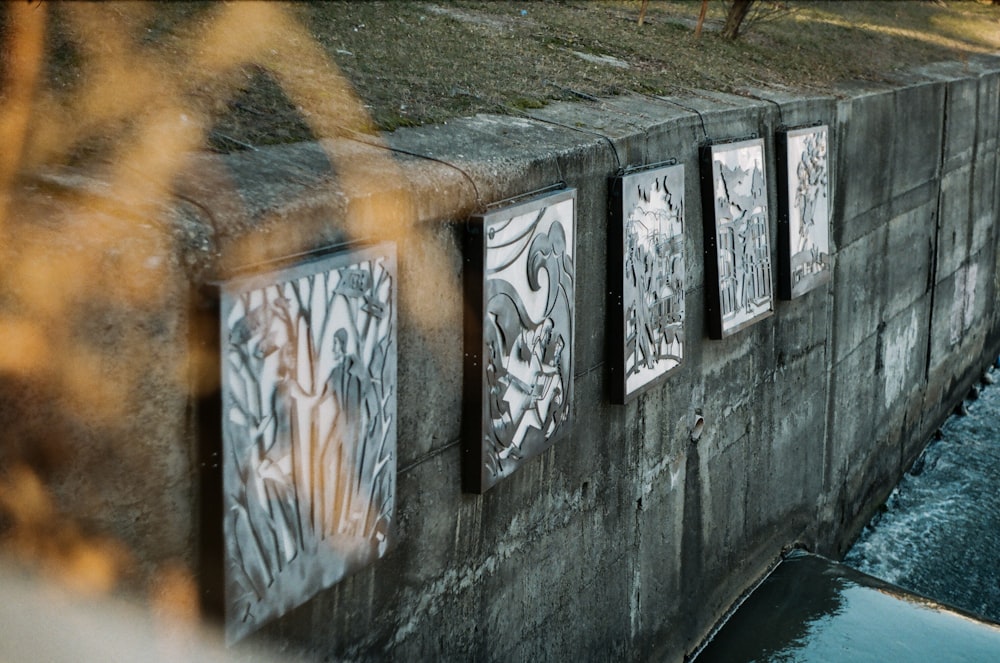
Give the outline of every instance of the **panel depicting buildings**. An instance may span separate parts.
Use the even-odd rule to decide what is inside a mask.
[[[476,364],[465,387],[480,396],[466,415],[470,429],[467,436],[466,488],[481,493],[518,468],[524,461],[541,452],[568,430],[572,401],[575,270],[575,190],[566,190],[492,212],[474,221],[481,232],[481,242],[470,248],[482,268],[467,276],[477,288],[481,287],[481,305],[469,330],[469,360]]]
[[[684,165],[675,165],[629,174],[614,184],[621,192],[620,217],[611,221],[621,226],[621,291],[618,297],[621,344],[616,348],[621,368],[617,373],[623,384],[612,387],[621,403],[656,384],[682,362],[684,341],[684,298],[685,276],[684,249]]]
[[[387,552],[392,530],[396,485],[396,382],[397,346],[395,249],[387,244],[365,249],[345,250],[284,269],[227,283],[221,293],[221,331],[226,634],[231,643]]]
[[[829,234],[828,129],[825,125],[795,130],[778,135],[779,155],[779,172],[783,186],[779,187],[782,226],[781,251],[782,296],[792,298],[802,295],[830,278],[831,268]]]
[[[771,314],[773,310],[773,296],[771,262],[768,228],[769,218],[763,142],[760,138],[745,141],[713,145],[709,149],[711,185],[711,213],[705,220],[705,224],[714,224],[714,228],[709,228],[715,249],[715,265],[717,269],[718,296],[715,326],[717,335],[724,336],[735,332]]]

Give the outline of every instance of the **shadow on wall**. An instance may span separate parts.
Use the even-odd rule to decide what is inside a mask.
[[[19,569],[39,573],[73,591],[99,595],[124,590],[145,595],[156,613],[187,621],[197,619],[197,588],[191,571],[194,528],[185,497],[148,484],[190,484],[191,450],[177,448],[177,438],[161,440],[140,422],[173,415],[177,426],[183,425],[185,402],[169,400],[167,384],[183,395],[192,383],[209,390],[218,387],[218,356],[181,353],[186,329],[176,309],[188,285],[180,248],[192,238],[165,222],[176,203],[174,185],[209,143],[212,125],[249,80],[266,72],[298,110],[315,139],[351,137],[382,148],[364,109],[337,68],[285,6],[267,3],[197,5],[173,14],[185,23],[167,39],[158,39],[160,8],[156,4],[20,3],[2,8],[3,94],[0,106],[0,306],[0,424],[5,430],[0,452],[0,547]],[[404,185],[384,195],[367,175],[373,169],[403,181],[389,151],[375,149],[349,158],[326,147],[338,190],[351,202],[338,230],[343,237],[422,245],[429,293],[448,287],[441,247],[420,239],[412,201]],[[310,249],[323,219],[231,241],[222,229],[203,246],[220,277],[224,265],[245,265]],[[400,312],[416,327],[428,323],[434,306],[416,306]],[[68,59],[77,75],[73,82],[55,80],[51,62]]]

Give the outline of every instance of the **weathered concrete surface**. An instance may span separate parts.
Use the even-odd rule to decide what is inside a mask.
[[[117,576],[150,577],[169,564],[191,564],[196,557],[197,543],[193,528],[196,505],[192,439],[184,433],[189,406],[187,337],[189,333],[187,276],[172,245],[175,235],[153,219],[168,216],[167,208],[150,206],[141,213],[95,180],[58,174],[24,183],[21,197],[5,200],[8,223],[0,250],[3,273],[0,288],[0,324],[4,328],[0,380],[0,451],[3,544],[53,574],[71,576],[84,590],[105,591]],[[40,480],[50,492],[35,491],[32,478]]]
[[[150,363],[181,357],[193,375],[212,363],[186,353],[185,332],[206,333],[196,312],[188,317],[187,288],[242,266],[351,237],[396,239],[399,243],[400,299],[398,546],[386,557],[266,627],[242,647],[269,639],[318,659],[511,660],[682,660],[730,604],[785,547],[798,543],[834,557],[846,547],[932,433],[1000,349],[1000,315],[994,307],[1000,287],[998,148],[1000,61],[984,59],[964,66],[928,68],[906,86],[847,90],[838,98],[756,89],[738,97],[707,92],[676,100],[637,95],[546,107],[519,117],[480,116],[396,132],[385,139],[392,148],[341,139],[218,157],[196,157],[176,183],[170,229],[175,248],[159,277],[170,286],[136,315],[98,310],[89,324],[141,330],[150,341]],[[486,204],[561,181],[578,189],[575,432],[481,497],[460,492],[462,321],[460,237],[467,215]],[[816,122],[831,126],[832,281],[792,302],[777,302],[774,316],[720,342],[706,338],[698,149],[706,141],[762,136],[767,146],[770,207],[776,209],[774,130]],[[686,168],[687,341],[684,363],[664,384],[623,407],[608,404],[607,327],[607,179],[620,168],[674,158]],[[195,489],[195,439],[186,384],[152,369],[127,402],[134,412],[106,443],[112,450],[135,438],[124,457],[90,450],[77,459],[89,485],[67,479],[58,492],[67,509],[84,494],[97,494],[108,511],[98,525],[122,539],[148,567],[172,557],[194,564],[200,508]],[[690,433],[698,416],[706,423],[696,442]],[[86,445],[104,432],[86,431]]]

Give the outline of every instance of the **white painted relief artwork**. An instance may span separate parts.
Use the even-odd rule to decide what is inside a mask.
[[[788,184],[787,189],[782,195],[787,195],[788,224],[790,296],[797,297],[828,279],[831,268],[829,230],[828,131],[826,125],[786,132],[786,143],[785,178]]]
[[[763,142],[759,139],[711,146],[711,158],[719,306],[722,335],[732,334],[773,312],[773,288],[769,231],[769,216]]]
[[[549,446],[567,427],[571,409],[575,274],[575,190],[566,190],[484,216],[483,222],[484,251],[483,332],[483,413],[481,490],[485,490]]]
[[[623,176],[622,181],[622,211],[624,254],[622,279],[623,353],[625,387],[624,394],[626,398],[661,378],[680,364],[683,358],[685,265],[684,260],[684,165],[675,165]]]
[[[221,317],[226,636],[232,643],[386,553],[393,530],[396,475],[396,377],[397,345],[395,248],[385,244],[331,254],[264,275],[233,280],[222,287]]]

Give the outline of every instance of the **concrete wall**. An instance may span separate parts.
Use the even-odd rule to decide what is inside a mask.
[[[840,97],[787,95],[765,90],[738,97],[706,92],[679,100],[629,96],[531,110],[532,118],[481,116],[395,132],[387,139],[394,148],[437,158],[436,162],[341,139],[191,161],[177,181],[169,228],[175,251],[164,267],[162,297],[138,309],[154,321],[113,310],[103,317],[109,342],[137,327],[171,354],[184,353],[189,383],[153,373],[144,378],[162,387],[150,403],[147,390],[124,396],[137,407],[122,432],[84,426],[79,440],[131,441],[125,461],[155,465],[121,477],[118,457],[87,453],[86,469],[102,507],[92,523],[122,538],[149,573],[174,559],[194,568],[198,553],[197,457],[191,388],[213,365],[198,354],[203,327],[195,295],[189,308],[181,293],[232,266],[353,235],[400,237],[399,545],[387,556],[252,636],[241,648],[272,639],[317,658],[428,660],[682,660],[734,600],[788,546],[798,543],[835,558],[844,550],[922,447],[1000,349],[1000,286],[998,148],[1000,61],[985,60],[924,70],[908,86],[846,89]],[[460,234],[465,216],[483,204],[561,181],[578,189],[575,432],[481,497],[460,491],[462,323]],[[771,208],[776,209],[773,136],[776,127],[825,122],[831,127],[834,272],[831,282],[792,302],[777,302],[775,315],[723,341],[709,340],[705,331],[702,224],[698,176],[698,145],[757,133],[766,139]],[[608,404],[607,179],[620,167],[671,159],[686,165],[687,342],[684,363],[665,383],[624,407]],[[83,487],[59,489],[67,510]],[[706,423],[695,443],[690,429],[699,414]]]

